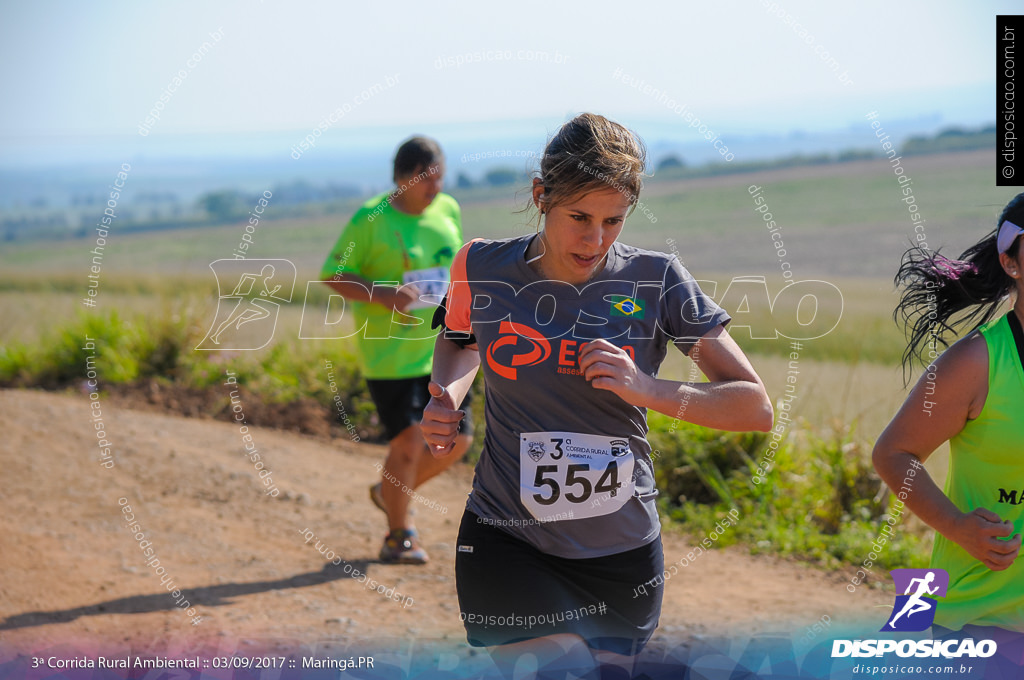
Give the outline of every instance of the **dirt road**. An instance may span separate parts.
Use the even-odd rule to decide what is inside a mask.
[[[453,576],[455,534],[472,474],[466,465],[422,488],[422,494],[439,508],[418,507],[416,520],[433,561],[423,567],[384,565],[375,561],[385,527],[384,517],[368,500],[366,489],[379,475],[375,464],[383,460],[384,447],[252,428],[252,440],[278,493],[268,496],[236,424],[100,406],[105,438],[113,444],[113,468],[101,466],[93,412],[84,396],[4,389],[0,395],[5,430],[0,445],[0,643],[6,650],[30,650],[64,643],[95,650],[173,640],[186,644],[253,644],[424,638],[465,646]],[[769,631],[803,631],[826,615],[835,626],[880,616],[892,603],[885,591],[862,587],[850,595],[845,577],[733,547],[704,553],[667,582],[658,641],[720,635],[749,635]],[[319,544],[409,601],[394,601],[366,587],[340,567],[330,567],[315,546]],[[685,556],[694,538],[671,532],[665,536],[666,564]],[[125,523],[124,505],[129,506],[163,572],[159,573]],[[187,600],[199,618],[196,626],[177,600]],[[176,598],[160,583],[169,577],[181,592]]]

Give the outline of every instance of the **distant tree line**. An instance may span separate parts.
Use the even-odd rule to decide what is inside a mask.
[[[725,163],[719,162],[709,163],[699,167],[690,167],[676,153],[661,157],[656,166],[655,176],[659,179],[676,179],[777,169],[791,167],[847,162],[877,158],[882,154],[874,148],[845,149],[836,153],[798,154],[766,160]],[[899,153],[906,156],[993,148],[996,144],[996,129],[994,125],[987,125],[976,129],[953,127],[945,128],[933,136],[921,135],[908,137],[900,148]]]
[[[277,208],[335,201],[361,197],[363,193],[358,186],[329,183],[323,186],[316,186],[302,179],[289,184],[277,185],[271,189],[273,205]],[[215,222],[227,222],[245,217],[259,199],[262,193],[248,194],[232,189],[209,192],[201,195],[197,200],[197,205]]]

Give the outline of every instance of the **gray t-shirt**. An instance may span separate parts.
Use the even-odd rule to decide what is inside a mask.
[[[626,350],[642,372],[655,377],[671,341],[687,354],[695,342],[730,316],[706,296],[675,256],[614,243],[601,273],[579,288],[563,282],[542,280],[526,263],[525,253],[533,235],[503,240],[476,240],[463,247],[453,265],[445,324],[450,330],[475,333],[485,377],[486,435],[466,509],[548,554],[569,558],[591,558],[628,551],[654,541],[660,531],[650,444],[647,440],[646,409],[632,406],[611,391],[594,388],[579,372],[578,351],[587,342],[600,337]]]

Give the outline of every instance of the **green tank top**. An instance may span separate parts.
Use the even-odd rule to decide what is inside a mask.
[[[980,328],[987,345],[989,358],[988,393],[981,413],[949,441],[951,451],[945,493],[958,508],[967,513],[982,506],[1013,523],[1014,534],[1024,532],[1024,370],[1009,318],[1011,313]],[[945,569],[949,575],[948,595],[938,602],[934,623],[957,631],[967,624],[995,626],[1024,632],[1024,554],[1004,571],[992,571],[958,545],[941,535],[936,534],[931,567]]]

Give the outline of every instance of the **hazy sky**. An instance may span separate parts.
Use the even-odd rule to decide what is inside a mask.
[[[179,70],[187,75],[165,102],[149,134],[310,130],[341,106],[349,109],[331,125],[339,130],[368,125],[531,119],[560,120],[587,109],[620,118],[682,120],[666,104],[612,76],[617,71],[662,91],[715,128],[736,133],[843,127],[875,108],[892,117],[937,114],[954,123],[994,121],[995,14],[1020,11],[1019,3],[944,1],[829,3],[793,0],[716,2],[446,2],[377,4],[341,2],[304,3],[266,0],[258,2],[4,2],[0,11],[0,93],[0,140],[41,136],[134,134]],[[355,98],[376,83],[386,86],[390,77],[398,82],[358,103]],[[474,53],[489,60],[455,66],[447,63]],[[211,44],[197,63],[191,56],[205,41]],[[838,72],[819,56],[823,50],[838,63]],[[793,29],[798,21],[813,43]]]

